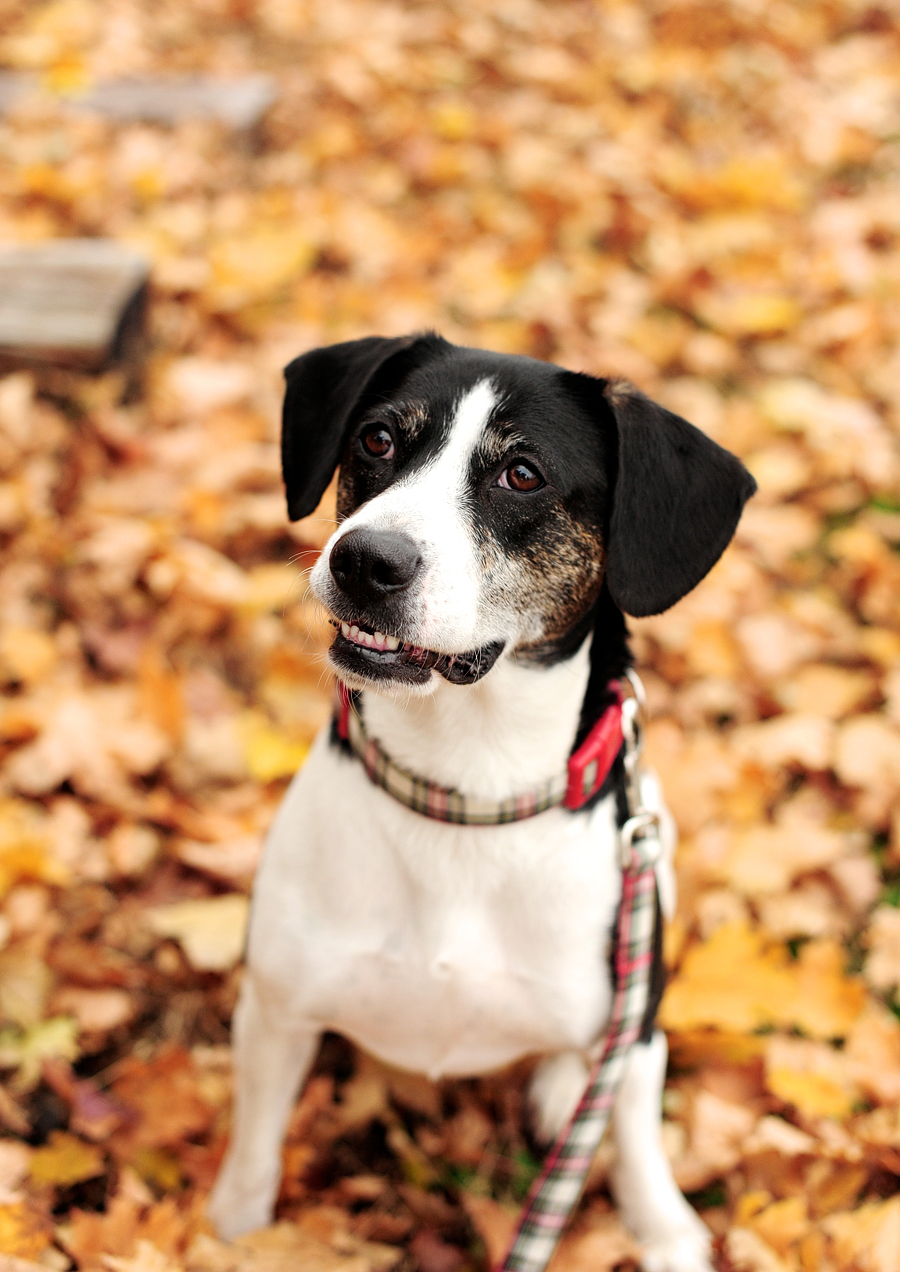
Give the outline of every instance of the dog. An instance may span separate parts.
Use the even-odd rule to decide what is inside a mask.
[[[313,512],[338,466],[337,526],[311,573],[310,586],[337,628],[328,658],[345,693],[343,712],[320,734],[273,821],[254,887],[245,976],[234,1021],[236,1100],[231,1144],[211,1197],[210,1216],[221,1234],[230,1237],[269,1224],[280,1181],[280,1146],[288,1118],[324,1030],[337,1030],[386,1063],[436,1078],[484,1073],[530,1055],[542,1056],[529,1088],[535,1136],[547,1143],[564,1126],[578,1102],[604,1035],[614,991],[610,955],[620,894],[621,755],[598,788],[544,808],[539,800],[607,711],[630,661],[625,618],[665,611],[704,578],[730,540],[755,482],[738,460],[691,425],[628,386],[523,357],[455,346],[433,333],[401,338],[367,338],[307,352],[287,367],[281,456],[291,520]],[[674,1183],[659,1135],[667,1042],[652,1026],[663,978],[656,973],[641,1040],[632,1048],[611,1121],[617,1153],[612,1182],[624,1220],[640,1243],[647,1272],[709,1272],[709,1235]],[[642,801],[660,812],[664,852],[657,871],[661,910],[672,913],[674,828],[652,772],[643,776]],[[461,824],[453,808],[511,808],[489,824]]]

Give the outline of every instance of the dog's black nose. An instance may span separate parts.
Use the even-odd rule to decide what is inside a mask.
[[[412,582],[421,564],[421,557],[413,541],[405,535],[393,532],[357,529],[347,532],[332,549],[330,560],[330,570],[339,587],[358,604],[378,602],[392,594],[406,589]]]

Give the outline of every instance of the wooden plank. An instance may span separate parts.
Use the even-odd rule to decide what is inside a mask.
[[[175,124],[188,119],[211,119],[235,129],[246,129],[255,125],[276,98],[275,82],[269,76],[255,75],[232,80],[222,80],[209,77],[182,77],[167,79],[139,79],[111,81],[99,84],[83,96],[72,101],[76,109],[102,115],[109,119],[122,122],[139,121]]]
[[[233,129],[248,129],[256,125],[277,96],[276,81],[270,76],[260,74],[230,79],[207,76],[150,77],[101,81],[82,94],[60,100],[68,109],[102,116],[113,122],[147,122],[172,125],[191,119],[205,119],[215,121]],[[36,76],[0,71],[0,114],[8,110],[27,92],[40,91],[40,83]]]
[[[149,264],[141,254],[108,239],[63,239],[0,248],[0,357],[5,362],[43,362],[96,369],[127,357],[142,329]]]

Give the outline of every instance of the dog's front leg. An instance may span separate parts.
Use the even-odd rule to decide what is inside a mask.
[[[269,1224],[281,1177],[281,1145],[294,1100],[315,1055],[319,1039],[319,1029],[308,1022],[293,1022],[248,969],[233,1022],[233,1056],[235,1080],[235,1100],[231,1143],[209,1201],[208,1214],[221,1236],[229,1239]]]
[[[642,1245],[642,1265],[646,1272],[709,1272],[710,1234],[675,1184],[661,1139],[661,1102],[668,1050],[664,1033],[657,1031],[650,1042],[633,1045],[612,1115],[617,1158],[612,1177],[616,1199],[624,1221]]]

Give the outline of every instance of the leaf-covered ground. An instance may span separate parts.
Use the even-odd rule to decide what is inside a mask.
[[[649,746],[681,828],[679,915],[666,940],[673,977],[661,1014],[673,1051],[664,1130],[677,1177],[716,1234],[719,1267],[757,1272],[895,1272],[900,1264],[900,658],[900,310],[900,30],[896,5],[850,0],[608,0],[406,0],[5,0],[0,6],[0,64],[36,77],[0,120],[0,239],[106,235],[143,248],[155,263],[143,377],[13,370],[0,381],[0,801],[0,1245],[9,1269],[102,1272],[473,1271],[500,1252],[537,1161],[521,1121],[525,1067],[489,1080],[440,1084],[389,1071],[329,1038],[291,1125],[279,1225],[232,1248],[213,1240],[202,1207],[228,1132],[228,1041],[250,877],[271,812],[328,709],[321,620],[305,599],[305,575],[330,513],[287,527],[276,446],[281,365],[315,343],[435,326],[452,339],[551,358],[576,369],[627,376],[744,457],[761,485],[732,546],[707,580],[668,615],[632,625],[653,711]],[[78,94],[98,80],[138,74],[261,72],[275,77],[278,101],[250,134],[207,123],[117,125],[78,109]],[[637,1253],[608,1202],[605,1149],[554,1272],[633,1266]]]

